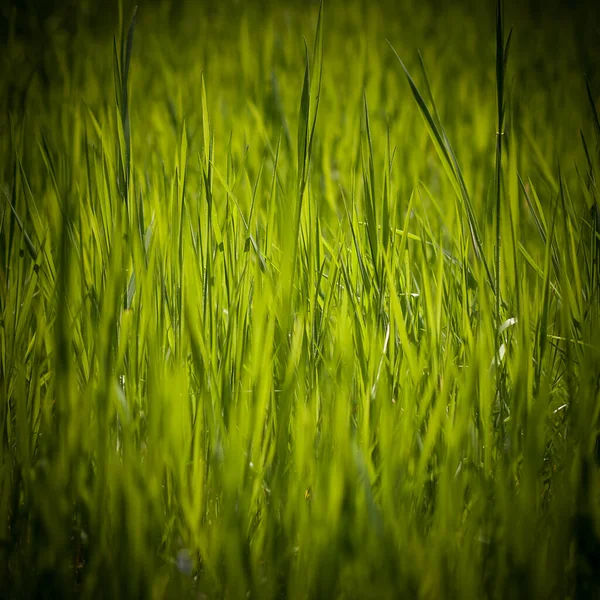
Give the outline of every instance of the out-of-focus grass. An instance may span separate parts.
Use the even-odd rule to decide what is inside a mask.
[[[198,10],[186,5],[175,15],[167,4],[141,7],[134,23],[124,10],[113,42],[80,28],[69,39],[60,27],[52,31],[43,56],[28,72],[24,42],[8,36],[0,120],[0,580],[4,596],[11,597],[424,597],[595,597],[599,592],[600,232],[597,181],[600,171],[600,137],[595,80],[586,83],[581,68],[582,49],[566,26],[559,51],[523,17],[494,17],[494,7],[483,5],[474,12],[401,4],[394,9],[330,2],[319,17],[319,6]],[[505,46],[510,22],[515,24],[510,49]]]

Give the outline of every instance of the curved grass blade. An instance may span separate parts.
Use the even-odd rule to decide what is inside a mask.
[[[440,157],[444,168],[455,190],[456,195],[461,202],[466,212],[473,245],[476,255],[483,265],[491,288],[495,293],[496,289],[495,282],[485,256],[480,229],[476,217],[475,212],[460,169],[459,164],[442,128],[436,124],[436,120],[429,109],[423,97],[403,62],[394,48],[388,40],[389,45],[399,62],[406,76],[414,98],[425,121],[429,134]],[[434,114],[438,114],[434,104]]]

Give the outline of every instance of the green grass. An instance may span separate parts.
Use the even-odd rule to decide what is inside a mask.
[[[187,6],[174,17],[165,3],[122,12],[114,40],[82,28],[68,39],[60,28],[51,31],[44,56],[30,78],[27,46],[14,35],[6,41],[0,128],[0,578],[6,597],[271,598],[593,598],[600,594],[600,255],[598,84],[584,79],[576,30],[564,24],[559,51],[552,22],[536,31],[532,18],[481,2],[478,9],[447,8],[444,14],[402,3],[394,9],[331,1],[324,6],[218,9],[205,13]]]

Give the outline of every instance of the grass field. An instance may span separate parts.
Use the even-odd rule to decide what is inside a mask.
[[[599,598],[600,592],[600,146],[598,48],[578,25],[485,3],[371,5],[332,0],[323,5],[212,5],[205,9],[156,3],[120,10],[108,36],[83,24],[70,31],[51,21],[35,54],[29,41],[10,33],[5,41],[0,103],[0,592],[5,598]]]

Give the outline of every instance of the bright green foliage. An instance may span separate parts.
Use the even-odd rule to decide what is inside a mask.
[[[219,10],[182,9],[181,22],[168,26],[168,5],[142,6],[131,21],[123,17],[116,40],[81,33],[67,41],[58,33],[47,51],[54,61],[49,82],[36,75],[26,84],[7,69],[0,109],[0,582],[8,597],[203,598],[470,598],[597,597],[600,593],[600,210],[600,129],[594,85],[577,68],[577,48],[566,34],[559,53],[540,43],[525,16],[514,18],[481,2],[481,18],[450,7],[442,20],[424,4],[418,12],[399,2],[397,19],[385,19],[387,9],[331,2],[323,7]],[[531,67],[539,59],[552,62],[562,83],[554,88]],[[18,39],[7,40],[7,62],[21,53]]]

